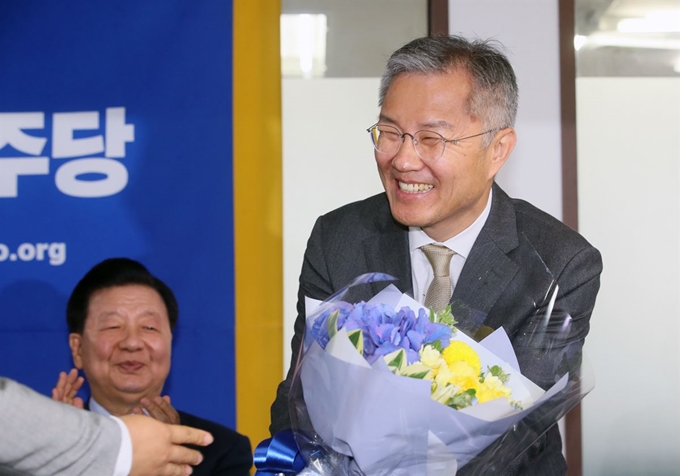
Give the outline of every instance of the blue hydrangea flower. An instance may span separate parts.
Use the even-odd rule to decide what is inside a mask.
[[[357,329],[361,329],[364,342],[364,356],[370,364],[381,357],[400,349],[404,349],[409,364],[419,360],[419,352],[422,346],[439,340],[443,348],[449,345],[452,332],[448,326],[431,322],[427,310],[420,309],[417,317],[411,308],[405,307],[396,312],[390,307],[383,304],[370,304],[363,302],[354,305],[344,302],[337,302],[325,309],[322,315],[317,318],[311,330],[313,337],[324,349],[330,339],[328,333],[328,318],[334,311],[338,311],[337,329],[344,328],[348,332]]]

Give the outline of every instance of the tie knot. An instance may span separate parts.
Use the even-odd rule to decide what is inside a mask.
[[[431,265],[435,276],[440,277],[448,277],[450,273],[449,271],[451,258],[455,253],[448,248],[440,245],[428,244],[421,247],[421,248]]]

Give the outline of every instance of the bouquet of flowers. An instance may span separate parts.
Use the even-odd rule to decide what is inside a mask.
[[[501,327],[479,343],[455,328],[455,316],[447,309],[439,314],[428,310],[390,285],[368,302],[350,303],[342,301],[345,289],[322,303],[307,301],[308,318],[304,341],[291,396],[291,412],[298,444],[307,463],[299,475],[455,475],[458,469],[475,460],[475,474],[483,474],[497,459],[500,446],[510,461],[532,443],[585,395],[593,385],[569,385],[569,375],[565,374],[547,392],[523,376],[508,337]],[[359,277],[351,286],[390,279],[388,275],[374,273]]]

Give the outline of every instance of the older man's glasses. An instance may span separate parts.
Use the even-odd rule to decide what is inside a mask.
[[[408,133],[403,133],[394,126],[380,124],[376,124],[367,129],[370,134],[373,145],[376,151],[390,157],[397,154],[405,140],[405,136],[411,137],[416,154],[424,161],[437,161],[444,153],[447,142],[456,145],[461,141],[484,135],[499,130],[497,129],[491,129],[487,131],[462,138],[452,139],[446,139],[441,134],[431,131],[424,130],[418,131],[412,134]]]

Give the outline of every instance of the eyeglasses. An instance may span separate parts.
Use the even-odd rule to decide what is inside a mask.
[[[405,136],[411,137],[416,154],[424,161],[436,161],[443,155],[447,143],[451,143],[456,146],[461,141],[480,136],[499,130],[499,128],[491,129],[484,132],[461,138],[453,139],[446,139],[440,134],[432,131],[422,130],[416,132],[412,134],[408,133],[403,133],[394,126],[380,124],[376,124],[367,129],[370,134],[373,145],[376,151],[389,156],[393,156],[397,154],[405,140]]]

